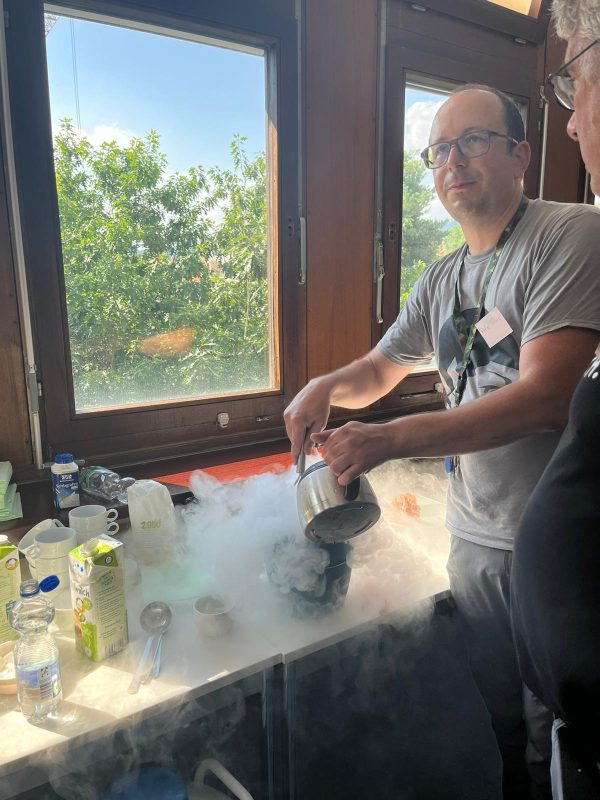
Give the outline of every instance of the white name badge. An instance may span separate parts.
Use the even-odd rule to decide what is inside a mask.
[[[488,346],[492,348],[507,336],[513,332],[512,329],[497,307],[494,307],[491,311],[478,321],[476,328],[479,332]]]

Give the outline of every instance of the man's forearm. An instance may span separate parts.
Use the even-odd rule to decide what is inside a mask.
[[[412,457],[442,456],[476,452],[504,445],[528,436],[562,429],[566,423],[569,397],[549,401],[546,393],[520,382],[516,382],[458,408],[403,417],[386,424],[392,441],[393,457],[399,458]]]
[[[323,391],[328,393],[331,405],[348,409],[357,409],[366,407],[375,402],[390,391],[392,387],[411,372],[412,368],[395,365],[393,378],[377,369],[372,356],[369,354],[329,374],[316,379],[310,383],[320,386]]]

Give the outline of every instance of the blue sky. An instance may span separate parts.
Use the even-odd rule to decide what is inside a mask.
[[[230,163],[228,146],[235,132],[248,137],[247,150],[250,156],[265,149],[265,82],[264,61],[262,57],[216,47],[84,20],[73,20],[81,127],[96,142],[110,137],[112,130],[118,141],[125,141],[128,135],[144,136],[152,127],[158,131],[171,170],[180,171],[197,164],[226,166]],[[76,111],[70,17],[60,17],[46,38],[53,128],[63,117],[70,117],[76,123]]]

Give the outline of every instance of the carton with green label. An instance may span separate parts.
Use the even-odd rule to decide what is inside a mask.
[[[69,552],[72,603],[77,649],[92,661],[100,661],[122,650],[128,642],[128,631],[124,584],[124,548],[122,543],[106,534],[102,534]]]
[[[7,607],[19,599],[19,589],[21,581],[20,565],[18,548],[10,543],[6,535],[0,535],[0,643],[19,638],[18,632],[12,628],[8,621],[7,612]]]

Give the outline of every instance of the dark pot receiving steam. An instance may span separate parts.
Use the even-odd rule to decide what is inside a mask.
[[[297,486],[297,504],[299,517],[306,537],[313,542],[331,543],[344,542],[366,531],[378,521],[381,511],[374,493],[366,477],[362,474],[345,487],[340,486],[335,475],[325,463],[321,461],[311,466],[302,475]]]

